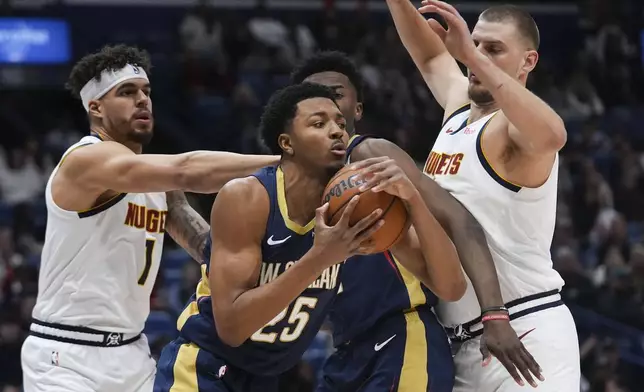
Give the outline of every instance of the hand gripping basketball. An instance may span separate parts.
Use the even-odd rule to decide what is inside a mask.
[[[342,213],[340,220],[333,226],[327,225],[325,218],[330,204],[326,203],[321,207],[316,210],[316,218],[314,246],[320,253],[330,266],[342,262],[353,255],[369,253],[373,245],[370,237],[385,223],[380,218],[382,214],[382,209],[377,209],[367,216],[359,221],[354,226],[349,225],[350,218],[359,200],[359,196],[357,195],[351,199]]]

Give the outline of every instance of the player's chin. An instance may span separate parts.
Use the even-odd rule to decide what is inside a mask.
[[[149,126],[141,126],[136,124],[133,127],[133,139],[138,143],[144,145],[148,144],[151,140],[153,136],[153,127],[151,122]]]

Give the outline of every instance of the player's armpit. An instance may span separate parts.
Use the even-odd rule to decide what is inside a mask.
[[[264,236],[270,209],[270,200],[266,191],[255,177],[232,180],[221,189],[213,205],[211,216],[212,249],[209,274],[213,311],[218,334],[222,341],[231,346],[239,346],[254,333],[262,328],[284,309],[320,275],[319,260],[311,259],[305,260],[308,254],[273,280],[257,287],[262,261],[261,242]]]
[[[224,184],[232,179],[252,174],[255,170],[278,162],[279,157],[267,156],[250,156],[225,152],[197,151],[174,155],[146,154],[136,154],[120,143],[107,141],[99,143],[76,150],[67,157],[62,167],[67,176],[86,189],[101,193],[107,190],[125,193],[165,192],[175,190],[182,190],[200,193],[213,193],[218,191]]]
[[[445,190],[418,169],[411,157],[396,145],[384,139],[366,139],[354,149],[351,155],[352,161],[356,161],[379,156],[387,156],[396,161],[419,191],[425,203],[432,214],[444,229],[456,248],[460,260],[466,273],[472,282],[480,304],[483,308],[503,305],[498,278],[493,260],[489,250],[484,231],[478,222],[467,209]]]
[[[189,253],[192,258],[200,263],[208,261],[204,257],[204,250],[209,234],[210,227],[203,217],[195,210],[191,207],[184,193],[180,191],[172,191],[167,193],[168,214],[166,220],[166,231],[173,239],[178,244]]]

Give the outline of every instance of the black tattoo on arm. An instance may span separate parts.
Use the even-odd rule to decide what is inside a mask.
[[[189,253],[192,258],[201,263],[205,262],[203,255],[204,248],[209,235],[210,227],[204,218],[195,210],[190,205],[184,193],[179,191],[166,192],[168,208],[168,214],[166,220],[166,231],[173,239],[178,244]]]

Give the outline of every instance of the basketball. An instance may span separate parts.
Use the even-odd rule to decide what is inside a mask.
[[[354,210],[349,222],[351,227],[380,207],[382,211],[381,219],[384,220],[384,225],[372,235],[375,247],[372,253],[380,253],[392,247],[408,229],[410,222],[407,210],[402,200],[385,192],[374,192],[370,190],[360,193],[359,188],[363,182],[357,179],[358,171],[350,170],[347,166],[340,170],[328,183],[324,191],[323,203],[329,202],[329,207],[327,211],[327,223],[334,226],[340,219],[345,208],[353,196],[360,195],[360,199]]]

